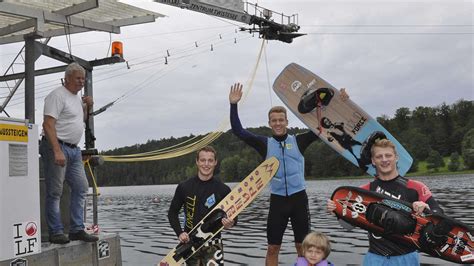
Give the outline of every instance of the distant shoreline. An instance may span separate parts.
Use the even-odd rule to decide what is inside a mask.
[[[445,175],[448,176],[453,176],[474,174],[474,170],[463,170],[465,171],[447,172],[420,172],[410,173],[405,176],[408,177],[413,177],[428,176],[426,177],[435,176]],[[371,176],[367,175],[364,175],[360,176],[350,176],[328,177],[306,177],[306,180],[312,180],[316,181],[321,180],[333,180],[338,179],[342,180],[347,179],[362,179],[371,178]]]

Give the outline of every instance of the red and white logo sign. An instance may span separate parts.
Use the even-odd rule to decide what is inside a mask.
[[[14,257],[22,256],[40,252],[40,246],[41,244],[39,240],[38,229],[37,223],[33,221],[18,223],[13,224],[13,232],[12,237],[13,243]]]

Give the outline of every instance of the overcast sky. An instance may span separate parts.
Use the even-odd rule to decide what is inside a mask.
[[[418,106],[436,106],[444,103],[451,104],[461,99],[474,100],[473,5],[472,1],[453,0],[439,1],[434,0],[320,1],[272,1],[257,1],[261,6],[287,14],[299,13],[300,32],[309,34],[296,39],[290,44],[274,41],[268,42],[257,73],[253,87],[244,103],[238,107],[244,127],[256,127],[268,124],[266,114],[271,105],[282,105],[270,88],[275,78],[288,63],[295,62],[311,70],[338,88],[345,87],[352,99],[374,117],[385,115],[392,117],[398,108],[407,107],[412,110]],[[130,69],[124,63],[94,69],[94,100],[96,109],[116,99],[121,98],[115,105],[95,118],[96,144],[99,150],[103,150],[146,142],[147,140],[206,133],[215,130],[229,115],[228,92],[231,84],[238,81],[247,83],[256,62],[261,40],[245,32],[236,32],[238,23],[219,19],[198,13],[147,1],[123,1],[166,15],[153,23],[124,27],[120,35],[104,33],[90,33],[71,35],[72,53],[87,60],[106,57],[109,46],[109,38],[122,41]],[[36,77],[36,124],[42,124],[43,99],[49,91],[58,86],[61,75]],[[1,70],[2,74],[23,44],[0,45]],[[6,109],[12,117],[24,118],[24,95],[22,89]],[[66,37],[55,37],[48,44],[67,52]],[[37,69],[61,64],[42,57],[36,64]],[[296,117],[289,116],[290,126],[304,127]],[[170,54],[167,65],[163,64],[168,50]],[[0,97],[5,95],[5,90],[0,90]]]

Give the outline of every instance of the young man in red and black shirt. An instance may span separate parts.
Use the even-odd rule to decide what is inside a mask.
[[[376,177],[373,181],[362,186],[362,188],[392,197],[396,199],[411,203],[414,211],[419,215],[427,208],[434,212],[443,213],[441,209],[427,186],[421,182],[408,179],[399,175],[397,168],[398,157],[395,146],[392,142],[386,139],[375,141],[371,149],[371,160],[376,169]],[[364,259],[363,265],[419,265],[419,257],[418,253],[414,247],[405,246],[398,243],[369,232],[369,250]],[[327,209],[331,212],[335,210],[336,206],[333,201],[328,200]]]

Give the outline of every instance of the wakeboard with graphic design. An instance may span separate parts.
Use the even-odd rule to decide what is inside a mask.
[[[378,193],[357,187],[341,186],[334,191],[331,198],[336,204],[336,208],[334,212],[338,218],[351,225],[356,226],[378,235],[415,248],[432,256],[453,262],[464,264],[474,264],[474,230],[466,224],[444,215],[426,210],[421,215],[417,215],[412,208],[412,204]]]
[[[246,207],[253,201],[276,173],[279,166],[279,162],[275,157],[271,157],[263,162],[242,181],[232,189],[232,191],[213,208],[188,234],[190,239],[189,243],[180,243],[164,257],[158,265],[163,266],[170,266],[181,265],[189,258],[223,229],[222,218],[226,217],[230,219],[234,219]]]
[[[293,113],[328,145],[352,163],[374,177],[376,169],[371,165],[370,147],[377,138],[386,138],[392,141],[396,146],[399,157],[398,164],[398,171],[403,177],[412,165],[413,159],[401,144],[380,124],[350,99],[343,100],[340,96],[340,92],[330,84],[315,74],[295,63],[290,63],[277,77],[272,88],[282,101]]]

